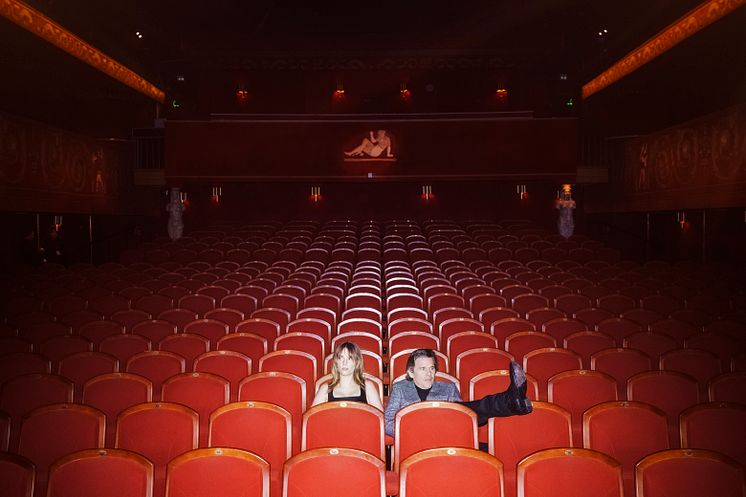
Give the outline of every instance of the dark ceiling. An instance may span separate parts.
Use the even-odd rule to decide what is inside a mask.
[[[171,91],[174,63],[200,67],[233,58],[307,57],[401,55],[432,53],[499,55],[507,66],[518,64],[560,67],[576,90],[598,72],[698,4],[696,0],[484,0],[458,3],[451,0],[354,2],[294,0],[215,0],[208,2],[165,0],[28,0],[29,4],[167,91]],[[123,136],[129,128],[147,125],[156,113],[154,103],[31,35],[5,19],[0,19],[0,51],[2,103],[0,109],[98,135]],[[672,51],[672,56],[607,90],[596,100],[626,107],[625,94],[643,99],[672,98],[671,85],[713,88],[712,75],[724,78],[727,94],[742,99],[745,45],[742,26],[746,26],[746,9],[742,8]],[[692,85],[681,78],[690,73]],[[681,92],[688,99],[692,88]]]
[[[515,52],[530,51],[549,57],[563,56],[574,67],[592,66],[597,59],[624,53],[699,3],[695,0],[531,0],[479,0],[461,3],[450,0],[408,1],[380,0],[373,5],[366,2],[287,0],[262,0],[258,1],[218,0],[203,2],[176,0],[65,0],[32,0],[30,4],[101,49],[157,81],[160,63],[170,60],[227,53],[272,53],[280,55],[301,52],[321,55],[331,52],[363,53],[393,51],[444,50]],[[599,42],[597,32],[608,29],[605,42]],[[144,36],[140,39],[134,34],[139,31]]]

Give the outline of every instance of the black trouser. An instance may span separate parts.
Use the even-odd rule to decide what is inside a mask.
[[[474,411],[477,415],[477,422],[479,426],[485,425],[491,417],[505,417],[517,414],[509,407],[511,396],[506,389],[506,391],[488,395],[476,401],[461,402],[459,403]]]

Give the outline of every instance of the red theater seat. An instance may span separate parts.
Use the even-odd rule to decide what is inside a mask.
[[[259,359],[269,351],[267,338],[252,333],[236,332],[227,335],[219,340],[217,346],[217,350],[227,350],[241,353],[250,358],[252,362],[253,371],[257,371]]]
[[[537,380],[539,385],[539,400],[547,400],[547,382],[550,377],[560,372],[574,370],[582,369],[582,360],[580,356],[573,352],[565,349],[551,347],[534,350],[525,354],[523,361],[523,368]]]
[[[476,414],[468,408],[460,404],[440,401],[424,401],[407,406],[396,413],[395,424],[395,437],[393,463],[393,471],[398,472],[402,461],[421,450],[442,447],[460,447],[478,449]]]
[[[168,462],[165,497],[203,497],[220,495],[229,496],[245,495],[249,496],[265,497],[269,496],[270,478],[270,466],[265,460],[250,452],[234,448],[222,447],[198,449],[183,454]]]
[[[6,497],[32,497],[34,493],[35,465],[26,458],[13,454],[5,452],[0,452],[0,479],[3,483],[3,492]]]
[[[627,380],[634,375],[641,372],[652,370],[652,362],[648,356],[642,352],[634,349],[618,348],[612,348],[599,351],[593,354],[590,361],[591,369],[603,372],[613,377],[617,382],[618,389],[620,398],[626,398],[626,390]]]
[[[214,447],[232,447],[253,452],[269,463],[271,482],[270,488],[273,497],[281,495],[282,483],[281,479],[283,463],[292,456],[292,443],[291,438],[292,422],[290,414],[282,408],[274,404],[257,401],[231,403],[215,410],[210,416],[209,446]]]
[[[239,401],[259,401],[273,403],[283,408],[291,415],[293,436],[292,435],[293,453],[297,453],[300,448],[302,415],[306,408],[307,402],[307,392],[306,385],[303,379],[293,374],[278,372],[266,372],[251,375],[240,382],[238,397]]]
[[[591,408],[583,414],[583,448],[596,450],[609,455],[622,464],[623,468],[625,495],[634,495],[634,465],[645,456],[670,447],[666,417],[664,413],[655,407],[639,402],[627,401],[601,403]]]
[[[664,411],[667,415],[669,427],[669,436],[672,446],[679,447],[679,414],[689,407],[696,405],[700,399],[698,384],[695,379],[684,374],[671,371],[650,371],[637,374],[627,380],[627,399],[647,403]]]
[[[384,419],[381,411],[365,403],[337,401],[339,402],[326,402],[309,408],[303,416],[301,451],[323,447],[343,447],[361,450],[372,454],[380,459],[385,461],[384,432]],[[347,425],[355,426],[355,430],[339,430],[340,426]]]
[[[147,351],[132,356],[126,363],[126,372],[138,375],[148,379],[151,383],[153,388],[153,397],[155,401],[160,400],[161,386],[166,379],[174,375],[185,372],[186,360],[181,356],[174,353],[163,351]]]
[[[582,446],[582,417],[584,412],[595,405],[605,402],[618,400],[618,394],[615,380],[607,374],[596,371],[584,370],[572,370],[559,373],[549,378],[548,383],[548,401],[567,410],[571,415],[573,434],[573,446]]]
[[[738,404],[716,402],[693,406],[683,412],[680,417],[681,443],[682,448],[705,449],[716,451],[729,456],[743,466],[746,465],[746,446],[743,442],[746,436],[746,406]]]
[[[737,403],[746,405],[746,372],[733,372],[719,375],[710,379],[708,383],[708,392],[710,402],[724,402]]]
[[[402,461],[400,468],[400,484],[398,496],[403,497],[440,497],[460,495],[487,495],[501,497],[509,494],[504,494],[503,466],[500,461],[474,449],[449,447],[430,449],[419,452]]]
[[[172,403],[158,402],[134,405],[123,412],[117,417],[115,448],[130,450],[144,456],[154,464],[154,495],[162,495],[164,491],[166,466],[173,458],[198,447],[198,414],[186,406]]]
[[[193,368],[195,372],[201,372],[215,374],[229,381],[230,387],[230,396],[233,401],[237,400],[238,386],[241,380],[251,374],[252,370],[252,360],[247,356],[239,352],[227,350],[214,350],[216,351],[207,352],[196,357],[194,361]]]
[[[134,374],[124,373],[110,373],[97,376],[88,381],[84,384],[82,398],[83,403],[97,408],[106,415],[106,447],[112,446],[114,442],[116,422],[119,413],[134,405],[152,400],[152,385],[150,381],[143,377]]]
[[[179,403],[192,409],[199,415],[199,444],[203,447],[207,446],[208,440],[208,423],[210,415],[214,410],[230,402],[230,386],[228,380],[222,377],[208,373],[194,373],[183,373],[172,376],[163,383],[161,397],[163,401]]]
[[[37,408],[24,417],[21,429],[17,453],[31,460],[36,467],[36,479],[35,484],[37,495],[43,495],[46,488],[47,475],[50,465],[58,459],[76,451],[87,449],[102,448],[104,444],[105,414],[89,406],[63,403],[49,405]]]
[[[646,457],[636,464],[636,497],[668,496],[687,497],[700,497],[704,495],[711,495],[739,497],[744,495],[744,469],[733,460],[718,453],[699,449],[663,450]]]
[[[105,449],[90,449],[67,455],[54,463],[50,470],[47,497],[95,497],[103,495],[110,497],[149,497],[153,495],[153,464],[143,456],[127,450]]]
[[[107,373],[111,373],[119,371],[119,361],[113,356],[104,353],[96,352],[81,352],[66,357],[60,362],[58,371],[60,375],[69,379],[75,384],[75,399],[79,401],[82,394],[82,388],[85,382],[98,375]]]
[[[538,451],[520,461],[517,467],[517,497],[542,497],[546,496],[561,497],[624,497],[621,464],[607,455],[594,451],[576,448],[555,448]]]
[[[505,475],[505,496],[512,497],[516,496],[516,468],[519,461],[536,451],[556,447],[572,447],[572,435],[570,427],[570,414],[560,407],[548,403],[536,401],[532,404],[534,409],[531,415],[499,418],[491,418],[488,423],[488,441],[489,453],[502,462]]]
[[[283,474],[283,497],[328,497],[334,495],[344,495],[350,491],[350,482],[354,482],[356,497],[384,497],[386,488],[385,479],[385,464],[379,459],[367,453],[353,449],[339,448],[321,448],[302,452],[285,463]]]

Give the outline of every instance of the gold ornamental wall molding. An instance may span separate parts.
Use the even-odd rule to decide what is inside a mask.
[[[165,96],[164,92],[138,74],[81,39],[45,15],[19,0],[0,0],[0,14],[16,24],[98,70],[156,101],[163,103]]]
[[[638,69],[704,28],[745,4],[746,0],[707,0],[640,45],[582,87],[582,98],[586,99],[591,96]]]

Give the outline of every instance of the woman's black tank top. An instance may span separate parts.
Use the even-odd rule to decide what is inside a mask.
[[[333,393],[333,389],[329,389],[328,394],[328,402],[337,401],[355,401],[360,402],[367,403],[367,400],[365,388],[361,386],[360,389],[360,395],[356,396],[340,397],[335,397]]]

